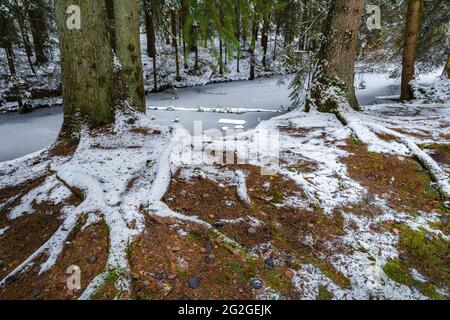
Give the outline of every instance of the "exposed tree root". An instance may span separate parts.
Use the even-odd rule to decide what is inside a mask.
[[[347,112],[342,112],[341,115],[346,121],[349,127],[354,133],[359,140],[371,146],[375,145],[376,148],[387,149],[395,153],[404,154],[404,148],[400,147],[397,142],[392,142],[388,143],[384,142],[375,135],[375,133],[380,133],[392,136],[398,139],[407,149],[424,167],[428,171],[435,182],[436,182],[444,196],[448,198],[450,195],[450,184],[448,176],[436,162],[415,143],[408,137],[396,131],[390,129],[378,124],[368,121],[363,121],[357,116],[352,116],[352,114]]]

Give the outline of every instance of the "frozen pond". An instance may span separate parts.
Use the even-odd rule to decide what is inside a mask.
[[[147,96],[148,116],[152,118],[155,123],[166,124],[172,123],[176,120],[192,133],[194,128],[194,121],[201,121],[203,130],[214,129],[222,130],[224,126],[233,129],[237,126],[249,129],[256,127],[259,122],[281,114],[273,111],[280,110],[280,112],[290,105],[288,85],[292,76],[260,79],[253,81],[239,81],[189,88],[178,89],[176,94],[179,99],[173,100],[172,94],[166,92],[158,93],[152,93]],[[39,109],[29,114],[12,114],[0,115],[0,162],[14,159],[45,148],[56,140],[63,119],[61,107]],[[399,80],[389,79],[385,74],[358,74],[356,80],[358,89],[361,79],[365,81],[367,86],[365,90],[357,89],[357,96],[361,105],[367,105],[384,101],[375,97],[398,95],[400,90],[399,85]],[[222,109],[226,108],[257,109],[261,112],[247,112],[242,114],[187,111],[175,111],[151,110],[152,107],[195,110],[199,108],[213,108]],[[435,73],[420,79],[421,84],[431,84],[436,75]],[[241,120],[230,124],[218,122],[222,119],[229,120]]]

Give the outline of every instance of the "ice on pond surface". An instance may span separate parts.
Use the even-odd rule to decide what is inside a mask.
[[[227,119],[226,119],[221,119],[217,122],[220,124],[227,124],[236,125],[240,125],[242,126],[246,124],[246,121],[244,120]]]
[[[147,96],[148,116],[155,124],[171,125],[175,122],[179,123],[193,134],[196,124],[201,133],[213,129],[227,131],[233,129],[251,129],[257,126],[260,122],[282,114],[290,106],[289,85],[292,76],[264,78],[253,81],[236,81],[209,85],[200,87],[184,88],[177,90],[178,99],[173,100],[173,96],[166,92],[152,93]],[[28,114],[10,114],[0,115],[0,162],[14,159],[41,150],[56,141],[63,120],[61,107],[40,109]],[[386,74],[369,73],[371,74],[357,74],[356,79],[357,84],[363,81],[367,84],[365,89],[358,89],[356,93],[361,105],[368,105],[376,103],[389,102],[387,98],[398,95],[400,86],[400,79],[392,79]],[[436,79],[437,73],[433,73],[419,78],[420,85],[430,84]],[[225,117],[232,123],[218,123]]]

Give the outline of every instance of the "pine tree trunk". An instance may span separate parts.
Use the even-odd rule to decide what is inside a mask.
[[[36,60],[36,64],[40,65],[48,62],[48,59],[45,53],[45,45],[48,39],[49,34],[48,31],[47,15],[45,11],[45,4],[43,0],[36,0],[34,4],[29,7],[28,15],[32,34]]]
[[[267,63],[267,54],[269,38],[268,34],[270,26],[269,23],[270,19],[265,18],[264,21],[262,32],[261,43],[263,50],[263,56],[262,63],[264,68],[266,67]]]
[[[25,50],[28,62],[28,63],[33,74],[36,75],[36,72],[34,66],[33,67],[32,56],[33,54],[28,34],[25,29],[22,23],[19,23],[20,27],[20,31],[24,45]]]
[[[171,16],[171,24],[172,42],[175,52],[176,73],[176,81],[180,81],[181,79],[180,73],[179,58],[179,54],[177,36],[177,28],[178,30],[177,21],[177,15],[175,10],[171,10],[170,14]]]
[[[193,28],[193,33],[194,33],[193,37],[193,41],[192,45],[194,47],[192,48],[195,54],[195,59],[194,68],[197,72],[199,69],[199,61],[198,42],[198,27],[196,26],[194,27]]]
[[[240,73],[240,66],[241,46],[241,9],[239,5],[240,4],[236,4],[235,10],[236,22],[236,31],[235,35],[237,40],[238,45],[237,48],[237,60],[236,65],[237,63],[236,69],[237,67],[237,73]]]
[[[153,72],[154,88],[155,93],[158,89],[157,71],[156,55],[156,53],[153,59],[152,58],[153,62],[152,61],[153,65]]]
[[[156,37],[154,24],[153,20],[153,16],[150,13],[148,9],[145,9],[144,12],[146,28],[147,44],[147,53],[149,57],[154,58],[156,57]]]
[[[280,25],[279,20],[277,23],[275,35],[274,46],[273,57],[273,61],[275,61],[277,56],[278,43],[278,39],[280,32]]]
[[[255,78],[255,67],[256,61],[255,52],[256,44],[258,33],[258,26],[256,18],[253,22],[252,29],[252,36],[250,48],[250,75],[249,80],[254,80]]]
[[[14,59],[14,54],[13,49],[11,44],[6,44],[5,49],[8,65],[10,72],[11,76],[13,79],[13,90],[16,96],[16,100],[18,104],[20,110],[24,109],[23,108],[23,104],[22,97],[20,91],[20,90],[17,85],[16,76],[16,71]]]
[[[183,53],[184,69],[186,70],[189,68],[188,61],[189,54],[187,49],[188,45],[187,47],[185,36],[183,31],[186,20],[188,15],[187,11],[188,9],[187,5],[186,0],[181,0],[181,9],[180,30],[180,37],[182,34],[182,45]]]
[[[222,75],[223,75],[223,42],[222,37],[219,36],[219,74]]]
[[[137,0],[114,0],[115,23],[116,37],[116,54],[122,66],[122,76],[126,85],[127,97],[131,99],[134,108],[139,111],[144,113],[146,112],[145,97],[142,63],[141,58],[140,30],[139,21],[139,5]]]
[[[106,26],[105,6],[103,2],[88,0],[59,0],[54,2],[56,19],[58,30],[61,55],[61,68],[63,88],[64,122],[60,136],[77,141],[81,130],[84,124],[92,128],[112,123],[114,119],[113,107],[113,57]],[[70,5],[76,5],[80,7],[82,17],[80,30],[69,30],[66,25],[67,9]]]
[[[321,63],[321,72],[316,80],[323,87],[313,90],[312,95],[319,110],[325,112],[333,112],[337,106],[336,102],[322,101],[322,91],[324,86],[336,85],[336,81],[343,85],[342,89],[351,107],[356,110],[359,110],[359,105],[356,97],[354,83],[355,63],[357,52],[358,36],[364,10],[364,0],[336,0],[332,4],[325,28],[325,39],[320,50],[319,56]]]
[[[157,74],[157,65],[156,60],[157,56],[156,47],[156,37],[154,21],[153,15],[148,7],[144,7],[144,14],[146,27],[147,45],[147,52],[148,56],[152,58],[153,68],[154,91],[158,91]],[[145,0],[144,3],[145,6]]]
[[[410,83],[415,77],[415,63],[417,43],[417,39],[420,26],[421,14],[421,0],[408,0],[407,18],[403,54],[403,68],[402,72],[401,95],[401,100],[412,100],[414,97],[413,91]]]

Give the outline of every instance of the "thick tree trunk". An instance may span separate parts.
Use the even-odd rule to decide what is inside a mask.
[[[356,97],[354,84],[355,64],[359,31],[364,10],[364,0],[335,0],[332,4],[325,28],[325,40],[322,45],[319,55],[321,63],[321,67],[318,76],[316,74],[316,80],[320,85],[313,89],[312,96],[319,110],[325,112],[334,112],[337,106],[337,101],[323,101],[323,92],[326,86],[333,86],[340,85],[351,107],[356,110],[359,110],[359,105]]]
[[[113,57],[106,26],[105,6],[103,2],[88,0],[59,0],[54,2],[55,6],[56,22],[58,29],[61,58],[61,68],[63,88],[64,122],[60,136],[77,141],[81,130],[84,124],[92,128],[112,123],[114,119],[113,104]],[[72,5],[80,6],[82,19],[80,30],[68,28],[66,22],[68,18],[67,8]]]
[[[146,112],[143,72],[141,57],[140,31],[139,22],[139,4],[137,0],[130,0],[126,1],[120,0],[114,0],[115,23],[116,37],[116,54],[122,66],[122,77],[126,86],[126,96],[131,99],[134,109],[144,113]]]
[[[45,45],[48,39],[49,34],[48,29],[47,16],[45,8],[45,4],[43,0],[35,0],[34,3],[29,6],[28,15],[32,34],[36,60],[36,64],[40,65],[48,62],[48,59],[45,53]]]
[[[417,39],[420,26],[421,14],[421,0],[408,0],[407,18],[403,54],[403,68],[402,72],[401,95],[401,100],[412,100],[414,97],[413,91],[410,83],[415,77],[415,63],[417,43]]]
[[[175,52],[176,73],[176,81],[180,81],[181,79],[180,73],[179,58],[179,54],[177,36],[177,28],[178,30],[177,21],[177,15],[175,10],[171,10],[170,12],[171,18],[171,24],[172,42]]]

